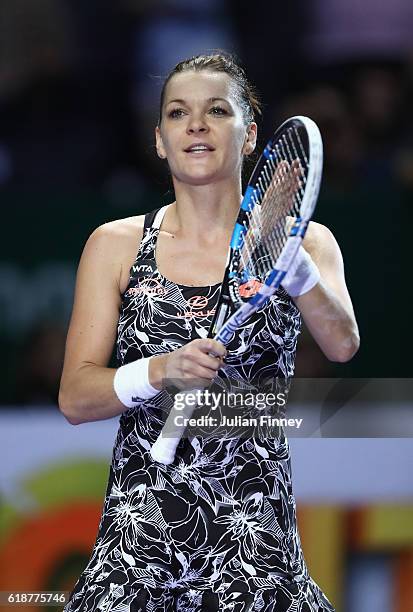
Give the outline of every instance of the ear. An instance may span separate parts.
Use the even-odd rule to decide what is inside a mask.
[[[243,155],[250,155],[254,151],[256,146],[257,132],[257,123],[253,122],[248,125],[247,132],[246,134],[242,151]]]
[[[155,131],[156,148],[158,156],[162,159],[166,159],[166,154],[163,143],[159,126],[156,126]]]

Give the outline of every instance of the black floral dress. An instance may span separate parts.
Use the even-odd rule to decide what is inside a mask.
[[[166,389],[149,400],[141,400],[121,415],[98,534],[90,559],[71,595],[64,612],[173,612],[215,612],[227,610],[234,612],[332,612],[334,608],[309,574],[303,556],[296,520],[296,505],[292,488],[289,444],[283,430],[278,428],[274,436],[195,436],[182,438],[172,465],[162,465],[152,459],[149,451],[160,432],[173,403],[173,397]],[[144,233],[122,302],[118,326],[117,353],[119,366],[137,359],[171,351],[196,338],[206,337],[218,297],[220,286],[189,287],[176,284],[161,275],[156,266],[155,251],[159,229],[166,206],[146,215]],[[233,380],[262,382],[270,376],[293,376],[296,345],[301,323],[299,311],[282,287],[242,328],[231,343],[223,376]]]

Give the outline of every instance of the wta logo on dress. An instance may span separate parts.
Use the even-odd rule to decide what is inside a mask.
[[[144,277],[154,273],[156,269],[156,265],[154,260],[150,259],[143,259],[136,263],[132,266],[132,270],[133,274],[136,278]]]

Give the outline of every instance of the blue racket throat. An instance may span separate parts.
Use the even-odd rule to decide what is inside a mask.
[[[246,228],[242,225],[237,222],[235,226],[233,234],[231,239],[230,246],[232,249],[237,250],[239,249],[243,242],[243,236],[246,232]]]
[[[273,157],[272,149],[270,145],[270,143],[268,143],[264,149],[263,153],[263,157],[264,157],[267,159],[269,159]]]
[[[253,201],[254,187],[250,185],[248,185],[245,191],[243,199],[241,203],[241,210],[245,212],[250,212],[251,208],[251,204],[253,207]]]

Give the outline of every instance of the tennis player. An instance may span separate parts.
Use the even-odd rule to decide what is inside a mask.
[[[70,597],[65,612],[111,611],[186,611],[332,612],[333,606],[309,574],[300,544],[291,479],[290,453],[286,437],[259,439],[197,436],[180,440],[174,463],[162,466],[151,458],[150,451],[172,406],[172,397],[164,385],[164,379],[177,379],[182,390],[193,386],[194,378],[207,385],[229,367],[232,375],[248,382],[265,374],[293,376],[297,340],[302,319],[328,359],[339,362],[349,361],[359,347],[358,328],[344,276],[342,255],[332,232],[321,224],[311,222],[293,268],[287,274],[281,288],[226,347],[207,337],[224,272],[229,243],[241,200],[241,171],[243,161],[256,147],[258,100],[244,73],[231,56],[218,54],[193,57],[178,64],[166,79],[161,96],[159,122],[155,130],[157,154],[169,164],[176,200],[150,213],[113,221],[96,228],[86,242],[78,268],[73,309],[69,328],[59,398],[60,409],[72,425],[121,415],[100,524],[92,554]],[[116,342],[118,368],[107,367]]]

